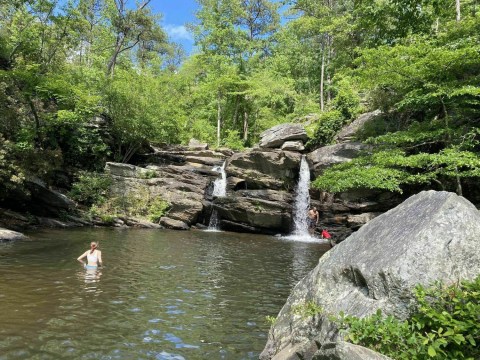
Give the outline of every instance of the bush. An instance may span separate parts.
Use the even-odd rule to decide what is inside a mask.
[[[240,133],[236,130],[227,130],[226,133],[226,137],[222,140],[223,145],[233,150],[241,150],[245,149],[244,142],[240,137]]]
[[[74,200],[85,205],[90,206],[96,204],[102,204],[106,200],[112,181],[110,177],[103,174],[86,172],[79,172],[78,179],[72,186],[72,188],[69,193],[69,196]]]
[[[434,358],[439,359],[480,359],[480,324],[479,320],[480,308],[480,276],[473,281],[466,281],[447,287],[439,283],[428,289],[419,286],[415,291],[418,304],[414,310],[413,315],[407,320],[402,322],[391,316],[384,317],[379,309],[375,315],[361,319],[353,317],[342,317],[343,328],[346,333],[348,340],[399,360],[410,360]]]
[[[7,196],[9,192],[13,192],[23,188],[24,175],[22,171],[13,161],[13,157],[11,154],[11,143],[4,140],[0,134],[0,183],[4,189],[4,190],[0,192],[0,200]]]
[[[160,218],[167,212],[170,207],[170,204],[159,196],[153,197],[150,194],[148,188],[145,187],[140,190],[123,195],[110,198],[102,203],[93,205],[90,210],[90,215],[100,217],[102,220],[106,217],[136,217],[145,219],[154,222],[159,222]]]
[[[332,143],[335,136],[341,129],[346,123],[346,119],[339,110],[333,110],[321,114],[316,128],[313,137],[308,144],[309,147],[314,146],[312,147],[324,146]]]

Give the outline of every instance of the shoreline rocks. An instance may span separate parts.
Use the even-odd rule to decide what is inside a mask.
[[[424,191],[411,197],[398,206],[375,218],[320,258],[319,264],[302,280],[295,287],[270,331],[267,344],[260,359],[289,359],[279,353],[292,353],[315,343],[322,344],[338,341],[338,329],[329,317],[342,311],[347,315],[362,317],[370,315],[381,309],[383,314],[392,315],[402,320],[408,317],[411,305],[415,302],[412,290],[418,283],[427,286],[438,280],[450,284],[464,279],[471,280],[480,273],[480,212],[468,200],[453,193],[430,191]],[[305,318],[295,313],[292,309],[311,302],[323,310],[315,317]]]
[[[11,230],[6,229],[0,227],[0,243],[5,242],[10,242],[25,239],[27,238],[24,234]]]

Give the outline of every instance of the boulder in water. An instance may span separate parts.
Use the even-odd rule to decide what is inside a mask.
[[[395,208],[373,219],[341,243],[322,256],[316,268],[296,285],[270,331],[267,344],[260,359],[284,359],[279,353],[292,353],[314,341],[321,345],[338,340],[338,328],[329,315],[337,315],[342,311],[347,315],[363,317],[373,314],[379,309],[386,315],[392,315],[400,319],[406,319],[415,300],[413,289],[418,283],[427,286],[438,280],[448,284],[464,280],[473,280],[480,272],[480,212],[468,200],[453,193],[430,191],[425,191],[411,197]],[[309,318],[303,317],[293,310],[311,302],[323,310],[320,314]]]
[[[27,237],[25,235],[19,232],[14,231],[3,228],[0,228],[0,242],[7,242],[19,240],[24,239]]]

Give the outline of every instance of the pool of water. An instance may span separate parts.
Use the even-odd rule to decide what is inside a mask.
[[[292,241],[266,236],[219,232],[147,230],[87,229],[47,230],[29,234],[28,240],[0,245],[0,359],[234,359],[256,359],[266,343],[269,326],[264,317],[277,315],[294,285],[316,265],[320,256],[327,250],[327,244]],[[75,259],[86,250],[92,240],[99,241],[105,268],[94,272],[85,271]]]

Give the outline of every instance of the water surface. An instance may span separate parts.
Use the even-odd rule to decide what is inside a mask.
[[[31,234],[29,240],[0,245],[0,359],[249,359],[256,359],[265,345],[269,326],[264,317],[277,315],[294,285],[316,265],[319,258],[327,249],[325,244],[296,242],[265,236],[217,232],[149,230],[76,229],[42,231]],[[99,271],[86,272],[75,259],[86,250],[92,240],[99,241],[105,268]]]

